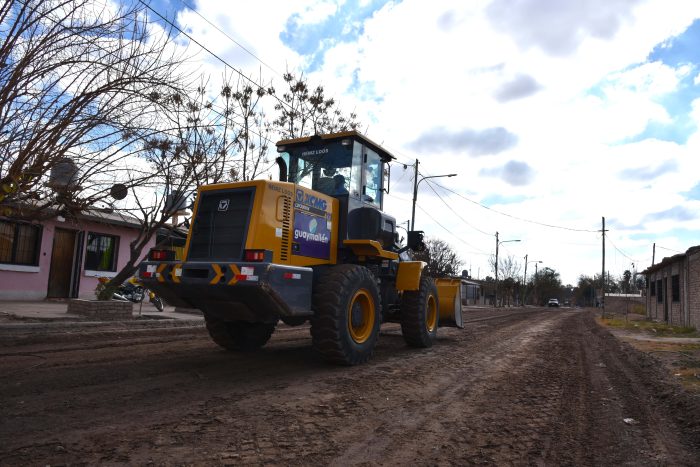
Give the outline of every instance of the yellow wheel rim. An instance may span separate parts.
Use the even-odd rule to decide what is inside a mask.
[[[347,324],[350,335],[354,342],[361,344],[367,341],[371,335],[375,324],[375,312],[374,301],[371,295],[366,290],[362,289],[357,291],[350,302],[347,314]]]
[[[436,331],[437,323],[437,309],[435,297],[431,294],[428,298],[426,312],[426,329],[430,332]]]

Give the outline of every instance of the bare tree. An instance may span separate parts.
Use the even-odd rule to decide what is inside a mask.
[[[414,254],[415,260],[425,261],[428,265],[428,272],[432,277],[451,276],[456,276],[460,274],[461,269],[463,262],[448,243],[438,238],[428,238],[425,242],[427,247],[424,251]]]
[[[230,135],[229,131],[233,124],[227,103],[231,97],[230,88],[225,84],[217,97],[224,100],[224,112],[218,111],[215,100],[209,98],[204,81],[196,88],[187,93],[171,96],[161,115],[164,125],[158,133],[143,141],[139,159],[133,161],[143,165],[142,170],[131,169],[129,183],[132,188],[131,207],[123,209],[139,222],[140,226],[137,236],[129,245],[129,259],[119,272],[104,285],[98,298],[109,299],[115,289],[135,272],[144,254],[144,250],[158,232],[166,229],[173,230],[179,227],[174,215],[188,206],[189,200],[199,186],[231,180],[232,167],[236,163],[235,154],[239,145]],[[151,174],[145,177],[142,172]]]
[[[278,113],[273,123],[282,138],[293,138],[323,133],[331,133],[358,129],[360,124],[355,113],[344,114],[337,105],[334,99],[326,97],[324,88],[320,85],[312,90],[302,73],[299,77],[288,71],[283,76],[287,89],[275,105],[275,109]]]
[[[521,266],[513,255],[499,258],[498,275],[499,279],[498,288],[498,294],[503,301],[503,305],[510,305],[516,301],[521,291],[519,279]],[[495,268],[495,255],[491,255],[489,260],[491,268]]]
[[[74,213],[92,207],[108,193],[113,183],[124,178],[128,158],[142,149],[138,142],[145,140],[159,126],[157,117],[167,96],[182,94],[181,78],[176,70],[182,59],[169,45],[169,33],[151,25],[139,4],[114,9],[111,2],[102,4],[91,0],[4,0],[0,8],[0,213],[17,218],[38,219],[49,217],[59,212]]]
[[[135,272],[143,255],[143,251],[159,231],[178,228],[172,216],[185,206],[198,187],[203,185],[231,181],[250,180],[259,175],[268,151],[270,125],[261,109],[261,99],[270,93],[261,85],[251,84],[250,80],[239,80],[235,86],[225,81],[218,95],[210,96],[205,81],[190,92],[170,97],[161,117],[166,126],[156,135],[144,141],[141,159],[146,165],[144,170],[152,175],[146,179],[138,172],[132,182],[134,207],[128,211],[140,224],[138,236],[131,242],[129,259],[120,271],[105,285],[100,298],[108,298],[115,289]]]
[[[260,79],[258,83],[249,78],[239,78],[235,89],[230,83],[225,84],[222,93],[225,100],[225,115],[234,117],[231,123],[237,152],[237,162],[231,170],[231,179],[236,180],[252,180],[265,169],[264,164],[268,161],[267,156],[271,141],[272,125],[262,109],[262,99],[275,93],[271,86],[265,87]]]

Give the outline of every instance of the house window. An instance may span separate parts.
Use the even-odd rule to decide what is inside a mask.
[[[662,303],[663,301],[663,294],[662,281],[657,279],[656,283],[657,295],[657,303]]]
[[[655,285],[656,285],[655,281],[650,281],[650,296],[655,296],[656,294],[656,290]]]
[[[41,227],[36,225],[4,221],[0,221],[0,263],[19,265],[37,266],[38,264],[41,235]]]
[[[115,236],[88,232],[87,240],[85,264],[85,269],[95,271],[116,271],[116,263],[118,244],[118,237]]]
[[[679,279],[679,275],[673,275],[672,278],[672,302],[676,302],[680,301],[680,294]]]

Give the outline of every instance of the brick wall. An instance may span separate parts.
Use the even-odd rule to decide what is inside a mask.
[[[647,315],[651,320],[666,321],[664,316],[665,306],[668,306],[668,324],[680,326],[690,326],[700,329],[700,251],[696,251],[691,254],[679,258],[675,261],[648,275],[647,302]],[[660,304],[657,300],[659,292],[658,286],[655,295],[651,296],[651,283],[661,280],[663,300]],[[673,278],[676,274],[678,276],[679,286],[679,300],[673,302]]]
[[[688,298],[689,320],[689,324],[697,329],[700,329],[700,251],[688,256]]]
[[[610,312],[618,314],[633,313],[635,309],[641,308],[643,311],[646,303],[646,298],[641,296],[629,297],[619,297],[606,295],[605,300],[605,304],[606,312]]]
[[[102,320],[120,320],[133,318],[133,302],[115,300],[105,301],[75,299],[69,301],[67,313],[74,314]]]

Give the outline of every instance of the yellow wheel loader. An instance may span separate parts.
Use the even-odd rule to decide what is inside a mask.
[[[246,351],[261,347],[267,342],[279,321],[294,326],[310,321],[313,347],[328,362],[350,365],[366,362],[373,355],[382,322],[399,322],[405,341],[412,347],[430,347],[435,339],[439,325],[461,325],[459,281],[447,281],[440,285],[441,294],[433,279],[423,272],[425,263],[411,260],[410,250],[423,247],[422,232],[409,231],[407,246],[400,245],[395,219],[382,211],[384,197],[389,188],[389,166],[393,155],[355,131],[281,141],[277,143],[280,181],[259,180],[203,186],[199,188],[195,202],[183,260],[178,262],[167,250],[151,250],[148,260],[140,265],[139,275],[146,286],[172,305],[198,308],[203,312],[208,330],[214,342],[229,350]],[[447,297],[441,308],[440,297]]]

